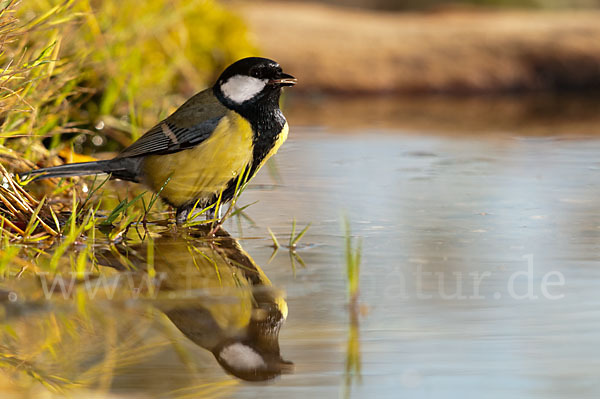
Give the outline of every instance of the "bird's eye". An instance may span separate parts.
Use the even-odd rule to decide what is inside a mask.
[[[261,69],[259,68],[254,68],[250,70],[250,76],[258,78],[262,77],[261,76]]]

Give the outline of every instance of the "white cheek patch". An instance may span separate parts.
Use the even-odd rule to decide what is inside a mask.
[[[224,348],[219,354],[220,359],[229,365],[229,366],[238,370],[253,370],[265,367],[266,364],[260,355],[249,346],[239,343],[235,343]]]
[[[265,79],[259,79],[254,77],[239,75],[235,75],[227,80],[226,82],[221,85],[221,91],[227,99],[239,104],[244,102],[252,98],[263,90],[269,80]]]

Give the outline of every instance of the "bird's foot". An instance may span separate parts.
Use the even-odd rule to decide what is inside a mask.
[[[184,224],[187,220],[190,210],[188,207],[181,207],[176,209],[176,226],[179,227],[183,226]]]
[[[220,221],[222,216],[222,207],[219,207],[219,209],[215,211],[215,209],[214,207],[206,211],[206,220],[215,220]]]

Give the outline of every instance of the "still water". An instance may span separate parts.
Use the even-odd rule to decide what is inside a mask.
[[[148,243],[115,246],[110,250],[98,248],[95,257],[114,291],[99,290],[92,299],[87,288],[64,297],[59,290],[48,296],[52,278],[3,282],[2,365],[7,375],[0,378],[3,398],[49,397],[67,394],[76,397],[155,398],[304,398],[308,397],[397,398],[596,398],[600,392],[600,348],[598,344],[600,267],[600,184],[600,140],[589,133],[569,135],[547,126],[536,125],[536,135],[506,132],[482,134],[466,125],[459,135],[430,125],[426,133],[401,126],[341,128],[334,123],[309,126],[307,116],[297,115],[289,140],[276,157],[276,179],[264,170],[242,197],[248,216],[252,219],[228,220],[216,244],[167,229],[155,236],[150,254]],[[345,261],[344,214],[350,222],[353,236],[363,240],[360,286],[360,315],[351,323]],[[298,230],[311,223],[293,255],[284,245],[274,253],[269,228],[283,245],[288,241],[295,218]],[[257,361],[265,363],[260,378],[244,371]],[[271,378],[264,383],[244,380]],[[86,288],[81,279],[75,285]]]

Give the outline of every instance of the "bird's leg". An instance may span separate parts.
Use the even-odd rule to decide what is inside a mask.
[[[181,226],[186,222],[190,211],[190,207],[185,205],[178,208],[177,207],[176,214],[176,224],[177,226]]]
[[[188,204],[184,205],[176,209],[176,225],[179,227],[183,225],[187,220],[192,209],[194,209],[195,202]],[[219,224],[221,220],[223,204],[215,211],[215,207],[210,208],[204,212],[206,216],[206,220],[216,220]]]
[[[210,209],[206,212],[206,220],[210,220],[215,219],[219,220],[221,219],[222,211],[222,206],[220,206],[216,212],[214,207]]]

